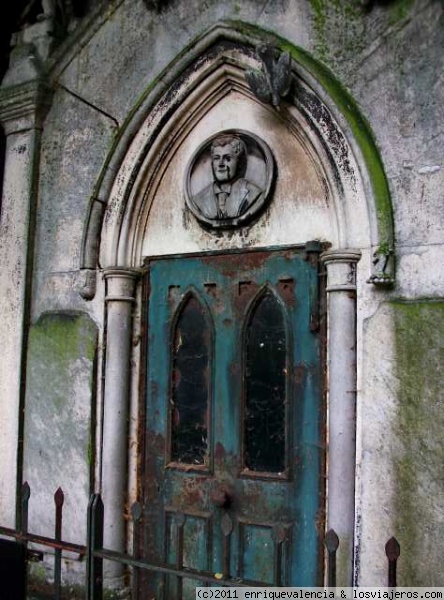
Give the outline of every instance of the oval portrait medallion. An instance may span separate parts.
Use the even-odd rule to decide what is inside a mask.
[[[185,195],[187,206],[202,225],[215,229],[239,227],[250,221],[260,213],[270,200],[274,175],[274,160],[268,145],[256,135],[242,130],[226,130],[216,134],[207,140],[196,150],[187,167],[185,183]]]

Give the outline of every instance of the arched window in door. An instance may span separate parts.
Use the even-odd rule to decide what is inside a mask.
[[[282,306],[270,290],[266,290],[257,300],[249,317],[245,331],[245,367],[244,424],[243,455],[245,469],[255,472],[282,473],[286,470],[287,420],[287,379],[288,347],[285,320]]]
[[[212,335],[206,308],[191,292],[179,307],[177,316],[173,323],[171,346],[170,440],[170,458],[173,463],[183,463],[187,465],[208,465],[209,447],[209,439],[211,380],[211,345]]]

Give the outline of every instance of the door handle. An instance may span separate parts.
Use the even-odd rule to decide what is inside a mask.
[[[228,484],[222,483],[215,488],[211,494],[210,498],[212,502],[216,507],[226,509],[230,507],[233,503],[234,499],[234,492],[232,487]]]

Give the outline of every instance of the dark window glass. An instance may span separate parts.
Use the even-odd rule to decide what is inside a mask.
[[[277,473],[285,471],[286,391],[286,366],[287,362],[286,351],[287,346],[284,319],[281,307],[273,295],[269,292],[264,295],[255,308],[246,331],[245,413],[244,434],[244,453],[245,467],[254,471]]]
[[[208,323],[202,306],[195,297],[191,296],[182,308],[173,333],[171,429],[171,460],[178,462],[197,465],[204,464],[208,449],[208,416],[210,385],[209,363],[211,339]]]

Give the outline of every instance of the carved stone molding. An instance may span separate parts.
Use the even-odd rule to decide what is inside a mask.
[[[46,83],[40,80],[35,80],[29,82],[8,88],[4,88],[0,89],[0,121],[4,128],[6,135],[33,128],[41,128],[52,101],[52,91]]]
[[[367,282],[379,286],[388,287],[392,286],[395,282],[394,274],[395,270],[395,264],[394,250],[386,245],[381,245],[373,254],[373,262],[372,272]]]
[[[227,21],[212,28],[189,49],[170,64],[159,84],[150,89],[127,123],[118,142],[105,162],[106,167],[100,175],[94,195],[106,204],[111,197],[113,202],[106,206],[100,243],[100,261],[102,265],[114,264],[118,255],[127,264],[140,264],[147,254],[146,227],[163,166],[178,151],[183,140],[183,127],[177,127],[177,136],[172,136],[168,127],[163,131],[153,125],[159,121],[146,119],[149,114],[161,115],[166,124],[187,122],[191,130],[208,110],[231,90],[242,95],[243,100],[256,102],[244,76],[247,70],[261,66],[250,50],[271,39],[269,32]],[[272,114],[272,121],[276,118],[298,131],[309,131],[314,150],[330,177],[332,196],[338,195],[334,208],[339,225],[340,238],[335,241],[331,236],[325,238],[343,247],[378,247],[386,244],[394,248],[392,207],[383,164],[368,126],[350,97],[332,76],[327,77],[322,65],[312,58],[307,64],[305,55],[296,48],[290,50],[292,83],[280,115]],[[136,187],[143,179],[145,192],[143,201],[139,202]],[[377,265],[370,282],[379,285],[381,278],[373,275],[383,272]],[[358,207],[366,222],[353,218]],[[201,219],[202,226],[214,231],[213,222],[206,223]],[[173,85],[176,93],[172,96],[164,91]],[[188,205],[189,218],[199,218]],[[176,216],[183,205],[170,208]],[[190,78],[187,69],[191,64],[194,75]],[[232,55],[233,43],[236,47],[236,60]],[[390,259],[385,272],[394,262]],[[359,138],[353,137],[359,129]],[[276,39],[276,46],[283,42]],[[231,127],[243,127],[236,123]]]
[[[92,300],[95,296],[96,290],[96,286],[97,278],[95,269],[80,269],[77,274],[75,285],[75,289],[83,299],[88,300]]]
[[[107,302],[116,301],[120,302],[124,301],[131,302],[135,302],[134,290],[135,292],[135,285],[142,272],[142,269],[136,269],[120,267],[106,268],[103,273],[103,274],[107,284],[107,292],[105,300]]]
[[[226,130],[214,135],[200,146],[192,157],[186,170],[185,183],[185,197],[187,206],[199,222],[205,227],[215,229],[227,229],[241,226],[256,217],[271,199],[274,180],[274,159],[268,145],[256,135],[242,130]]]
[[[320,258],[327,267],[328,275],[327,292],[345,291],[356,290],[356,265],[362,256],[360,250],[351,249],[349,250],[330,250],[323,253]]]
[[[247,70],[245,74],[246,79],[251,89],[257,98],[263,102],[270,104],[279,109],[281,101],[289,92],[291,85],[291,58],[289,52],[282,52],[276,47],[272,45],[263,43],[257,47],[256,53],[261,63],[261,70],[253,69]]]
[[[99,200],[93,197],[90,201],[88,216],[84,229],[81,251],[80,268],[77,277],[75,288],[82,298],[90,301],[94,298],[96,290],[96,277],[97,279],[96,269],[98,262],[98,252],[100,237],[100,232],[105,205]]]

